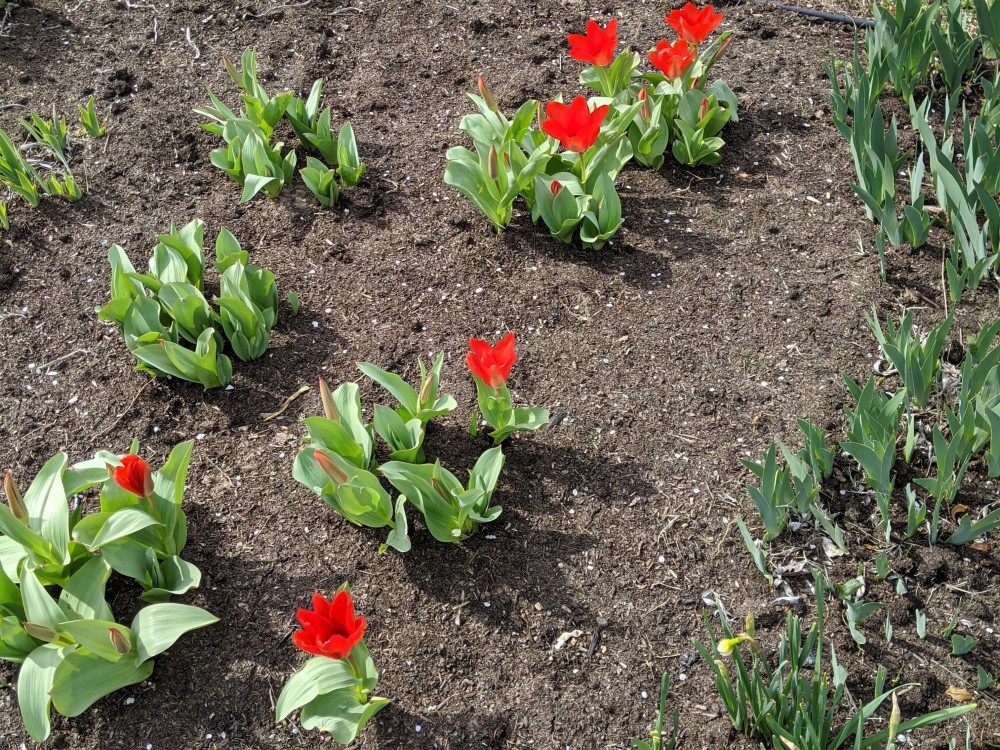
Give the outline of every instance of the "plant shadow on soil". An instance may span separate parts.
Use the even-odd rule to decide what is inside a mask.
[[[592,534],[578,530],[581,519],[574,518],[563,500],[571,495],[568,480],[584,476],[589,485],[589,492],[611,504],[624,497],[622,488],[648,495],[656,494],[652,486],[636,480],[641,471],[631,463],[608,464],[578,449],[544,443],[529,436],[515,436],[503,446],[507,458],[493,502],[505,508],[498,521],[480,527],[474,535],[459,545],[435,542],[423,529],[416,531],[414,549],[402,556],[402,566],[416,588],[443,605],[462,606],[470,592],[473,597],[460,616],[474,618],[489,626],[506,630],[523,630],[523,625],[517,614],[519,601],[525,600],[544,610],[567,612],[574,623],[592,623],[596,617],[583,603],[575,600],[563,584],[570,559],[595,547],[600,540]],[[462,461],[449,446],[469,444],[469,435],[458,429],[438,427],[428,433],[428,445],[461,481],[467,475],[452,458]],[[566,530],[555,528],[561,517],[567,518]],[[411,533],[414,517],[420,514],[411,509]]]
[[[413,713],[395,704],[391,704],[379,714],[373,725],[376,736],[388,747],[409,748],[428,747],[441,750],[471,747],[482,748],[502,748],[508,746],[509,719],[501,715],[490,712],[484,712],[477,707],[470,707],[469,713],[444,713],[436,711],[429,715]],[[452,744],[446,740],[444,745],[439,744],[445,736],[462,744]]]
[[[513,256],[538,252],[555,261],[573,266],[585,266],[607,276],[618,277],[631,286],[644,290],[653,288],[666,279],[653,277],[654,273],[670,273],[662,257],[624,242],[620,239],[607,244],[599,251],[584,249],[576,236],[570,245],[559,242],[550,237],[543,223],[532,225],[529,212],[525,212],[521,215],[516,214],[511,224],[499,235],[498,240]],[[627,198],[622,196],[623,216],[627,216],[626,222],[631,221],[630,209],[625,207]]]

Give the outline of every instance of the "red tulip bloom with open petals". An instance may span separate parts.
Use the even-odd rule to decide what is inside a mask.
[[[688,2],[680,9],[675,9],[663,20],[672,27],[684,41],[694,45],[701,43],[711,32],[719,26],[723,19],[723,14],[715,13],[712,4],[699,9],[692,2]]]
[[[560,141],[563,147],[570,151],[581,153],[585,151],[596,141],[600,131],[600,126],[609,110],[609,105],[602,105],[591,111],[586,97],[581,95],[576,97],[569,105],[553,101],[546,105],[547,119],[540,125],[544,132]]]
[[[569,54],[571,58],[598,66],[607,66],[613,59],[615,49],[618,43],[618,39],[616,35],[617,19],[611,19],[603,30],[595,20],[588,21],[585,35],[577,34],[568,35],[567,40],[570,46]]]
[[[345,658],[363,637],[367,624],[363,617],[355,617],[354,604],[348,591],[344,590],[336,594],[332,601],[327,601],[319,592],[313,595],[313,610],[297,609],[297,617],[303,629],[294,633],[292,637],[294,644],[304,652],[336,659]]]
[[[489,387],[494,389],[498,389],[505,385],[511,369],[516,360],[514,333],[510,333],[493,347],[483,340],[470,338],[470,352],[467,356],[467,363],[471,372]]]
[[[662,72],[668,78],[679,78],[695,59],[695,52],[682,38],[672,44],[665,40],[660,40],[657,45],[656,50],[648,53],[652,65]]]
[[[141,497],[148,497],[153,494],[154,484],[150,467],[140,456],[131,453],[121,457],[122,466],[115,467],[113,477],[116,483],[127,491]]]

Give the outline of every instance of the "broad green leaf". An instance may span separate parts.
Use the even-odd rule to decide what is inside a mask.
[[[371,363],[361,362],[356,366],[366,375],[391,393],[403,407],[411,414],[415,414],[418,410],[418,393],[398,375],[384,370]]]
[[[368,468],[368,458],[363,447],[359,445],[343,424],[323,417],[310,417],[302,420],[302,424],[306,427],[311,441],[320,445],[339,455],[359,468]]]
[[[24,522],[16,518],[4,502],[0,502],[0,546],[0,552],[5,560],[9,560],[16,554],[11,545],[16,545],[22,549],[21,558],[28,554],[36,563],[53,562],[59,562],[58,557],[55,553],[51,544],[34,531]],[[9,563],[4,563],[7,568],[10,576]]]
[[[11,581],[19,580],[19,567],[22,560],[25,559],[26,553],[25,548],[9,537],[0,534],[0,567]]]
[[[105,660],[95,655],[79,649],[68,654],[56,668],[51,689],[51,700],[57,711],[64,716],[71,717],[79,715],[101,698],[124,687],[149,679],[154,667],[153,661],[137,665],[129,658],[114,662]]]
[[[194,441],[189,440],[176,445],[172,450],[167,461],[161,469],[154,473],[154,494],[172,501],[175,505],[181,505],[183,498],[185,481],[193,449]]]
[[[408,522],[405,511],[406,497],[403,495],[399,495],[395,505],[394,526],[387,536],[385,544],[381,546],[379,550],[380,554],[385,552],[389,546],[399,551],[404,553],[410,550],[411,544],[408,534]]]
[[[329,733],[336,742],[347,745],[352,742],[359,731],[370,718],[389,703],[388,699],[374,697],[365,703],[360,703],[354,690],[337,690],[319,696],[301,709],[300,720],[304,729],[321,729]]]
[[[67,635],[86,649],[99,657],[103,660],[115,662],[121,660],[123,656],[116,649],[111,639],[110,631],[113,629],[123,636],[130,643],[132,639],[129,629],[110,620],[81,619],[64,622],[60,625],[59,632]],[[131,663],[133,658],[127,659]]]
[[[315,656],[287,680],[278,698],[276,705],[276,721],[280,722],[297,709],[309,703],[318,696],[340,689],[352,689],[361,684],[361,680],[353,674],[343,660],[336,660],[325,657]]]
[[[40,583],[34,570],[25,567],[20,576],[20,586],[26,617],[29,622],[55,630],[60,622],[65,619],[65,615],[56,602]]]
[[[87,562],[72,575],[60,594],[59,603],[64,610],[72,613],[80,619],[97,620],[112,620],[112,613],[105,599],[105,588],[110,572],[109,564],[101,557],[95,557]]]
[[[199,585],[201,580],[201,572],[196,566],[176,556],[170,556],[160,564],[160,572],[163,580],[160,587],[149,589],[139,597],[142,601],[153,602],[167,601],[171,595],[180,595]]]
[[[192,630],[210,625],[218,621],[217,617],[206,611],[197,607],[175,603],[163,603],[146,606],[136,615],[132,623],[132,629],[135,639],[138,662],[140,664],[170,648],[181,635]]]
[[[488,498],[494,490],[505,460],[501,447],[497,446],[482,453],[470,473],[469,488],[476,487],[484,491]]]
[[[69,562],[69,529],[68,524],[69,516],[67,500],[63,483],[63,473],[67,464],[67,457],[65,453],[58,453],[46,462],[24,495],[24,502],[30,516],[29,525],[35,530],[51,545],[57,561],[64,564]]]
[[[17,683],[17,697],[23,723],[26,731],[37,742],[43,742],[48,738],[50,731],[50,693],[57,668],[70,649],[49,644],[45,644],[37,648],[26,658],[19,671]]]
[[[163,526],[158,521],[146,512],[137,508],[125,508],[112,514],[107,520],[95,538],[90,546],[96,550],[109,543],[129,536],[144,529],[154,526]]]

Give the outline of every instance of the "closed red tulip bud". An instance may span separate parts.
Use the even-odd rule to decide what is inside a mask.
[[[685,40],[678,40],[672,44],[664,40],[660,40],[655,50],[647,54],[653,66],[657,68],[667,78],[679,78],[695,59],[694,52]]]
[[[441,483],[437,477],[431,477],[431,484],[434,490],[444,498],[448,498],[449,494]]]
[[[332,394],[324,379],[320,376],[319,381],[319,387],[323,409],[326,418],[339,423],[341,420],[341,416],[338,411],[333,400]]]
[[[13,479],[9,471],[4,478],[3,485],[5,494],[10,508],[13,515],[19,520],[27,522],[29,518],[29,513],[24,503],[22,494]]]
[[[675,9],[663,20],[672,27],[685,42],[694,45],[701,43],[723,21],[723,15],[715,13],[712,4],[699,9],[692,2],[688,2],[680,9]]]
[[[349,476],[336,463],[320,450],[314,451],[314,458],[321,468],[336,486],[349,482]]]
[[[115,467],[113,477],[118,485],[127,491],[144,498],[152,495],[154,488],[154,484],[151,470],[148,464],[137,455],[131,453],[121,457],[122,466]]]
[[[709,103],[707,98],[702,98],[698,114],[699,121],[703,120],[709,112]]]
[[[23,630],[31,637],[44,642],[50,643],[56,640],[58,636],[53,630],[45,626],[26,621],[22,623]]]
[[[552,196],[556,197],[563,188],[563,185],[557,180],[553,180],[550,184],[550,191]]]
[[[482,75],[477,75],[477,87],[482,98],[490,110],[494,112],[499,112],[498,106]]]
[[[514,333],[510,333],[492,348],[486,341],[474,338],[470,339],[470,351],[467,355],[467,363],[471,372],[490,388],[498,389],[504,385],[516,360],[516,355],[514,350],[515,338]]]
[[[488,156],[487,166],[489,178],[496,181],[499,177],[499,166],[497,153],[495,144],[491,144]]]
[[[546,104],[546,114],[548,118],[542,123],[541,130],[558,140],[566,150],[581,153],[587,150],[598,138],[601,125],[610,108],[607,104],[591,110],[586,97],[581,95],[576,97],[569,105],[553,101]]]
[[[303,629],[294,633],[292,639],[296,646],[307,653],[337,659],[347,657],[355,646],[363,637],[367,624],[363,617],[355,617],[354,604],[347,590],[339,592],[330,602],[318,593],[313,596],[313,610],[297,609],[297,617]]]
[[[652,115],[648,99],[647,90],[644,88],[640,89],[637,99],[642,103],[640,114],[644,121],[649,122]]]
[[[112,644],[117,652],[122,655],[126,655],[132,651],[132,647],[130,641],[126,635],[120,631],[114,628],[109,628],[109,637]]]
[[[617,19],[612,19],[603,30],[595,20],[588,21],[585,35],[575,34],[569,35],[567,39],[570,46],[569,54],[571,58],[597,66],[607,66],[613,59],[615,49],[618,43],[618,39],[616,35]]]

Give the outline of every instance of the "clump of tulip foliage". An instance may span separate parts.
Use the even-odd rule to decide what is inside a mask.
[[[171,596],[185,593],[201,582],[198,568],[180,557],[187,540],[186,518],[181,506],[193,441],[175,446],[164,466],[155,472],[138,454],[135,441],[124,457],[101,451],[92,460],[70,465],[64,452],[47,461],[23,495],[11,473],[2,482],[7,505],[0,503],[0,659],[20,664],[16,687],[18,704],[25,729],[36,742],[43,742],[50,734],[50,708],[67,717],[77,716],[107,694],[149,678],[154,668],[152,658],[170,648],[182,634],[218,621],[204,609],[168,601]],[[134,580],[144,592],[138,598],[147,604],[136,613],[128,626],[117,622],[104,590],[112,572]],[[99,509],[86,514],[88,500],[82,494],[99,487]]]
[[[367,623],[363,617],[357,617],[350,592],[344,584],[329,601],[318,592],[313,596],[313,609],[299,609],[296,616],[302,628],[294,633],[292,639],[296,646],[313,657],[289,678],[282,690],[276,704],[276,721],[280,722],[300,708],[300,722],[305,729],[319,729],[330,733],[334,740],[345,745],[352,742],[360,730],[375,714],[389,703],[387,699],[371,695],[379,676],[363,638]]]
[[[522,197],[535,223],[541,219],[554,237],[567,244],[578,235],[584,248],[599,249],[616,233],[623,221],[614,179],[630,160],[659,171],[668,150],[679,163],[690,167],[719,164],[724,141],[718,135],[726,124],[737,119],[735,95],[723,81],[708,82],[708,74],[729,44],[731,31],[705,43],[724,18],[710,5],[699,9],[690,2],[663,19],[680,37],[675,41],[661,40],[646,54],[653,71],[640,72],[641,56],[627,49],[615,56],[618,43],[616,18],[602,28],[594,19],[588,22],[585,34],[569,34],[570,57],[591,64],[580,75],[580,83],[598,92],[592,97],[577,96],[568,104],[556,99],[543,106],[536,100],[527,100],[509,120],[499,107],[482,77],[478,78],[479,95],[469,94],[480,112],[463,117],[460,127],[474,142],[474,151],[458,145],[448,150],[445,181],[468,197],[499,232],[511,222],[515,200]]]
[[[249,256],[230,231],[222,227],[215,244],[216,268],[220,274],[218,297],[213,298],[217,311],[205,297],[205,269],[203,221],[196,219],[179,229],[172,225],[168,233],[158,236],[146,273],[138,273],[121,246],[112,245],[108,255],[111,266],[111,301],[98,311],[100,318],[120,325],[127,348],[139,362],[136,369],[157,376],[168,376],[201,384],[206,389],[226,386],[232,378],[232,362],[222,349],[226,340],[237,357],[245,362],[261,357],[268,347],[271,330],[276,322],[279,299],[273,272],[249,263]]]
[[[380,553],[391,547],[403,553],[410,549],[406,508],[409,504],[421,514],[432,537],[443,542],[459,542],[499,516],[503,508],[490,504],[505,458],[500,444],[515,432],[536,430],[549,423],[546,409],[515,407],[506,383],[516,358],[513,332],[493,347],[483,340],[471,339],[467,362],[476,384],[478,413],[491,429],[492,447],[482,452],[465,484],[438,461],[428,462],[423,449],[426,427],[433,418],[449,414],[457,408],[456,399],[440,390],[444,352],[438,355],[429,369],[419,361],[420,380],[414,388],[398,375],[366,362],[358,363],[359,370],[394,396],[399,406],[375,405],[371,424],[364,420],[357,383],[343,383],[332,392],[321,378],[319,384],[324,415],[303,419],[309,438],[294,460],[293,477],[316,493],[346,519],[359,526],[391,529]],[[389,461],[379,464],[376,459],[376,435],[387,445]],[[480,419],[473,413],[470,431],[475,437]],[[382,480],[398,493],[394,501]]]

